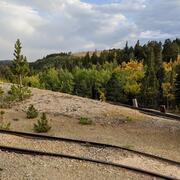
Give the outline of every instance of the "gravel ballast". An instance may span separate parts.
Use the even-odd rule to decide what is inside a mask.
[[[82,161],[71,160],[62,158],[51,158],[43,156],[44,157],[25,155],[21,155],[13,153],[1,152],[0,150],[0,169],[1,167],[0,176],[0,180],[57,180],[61,179],[66,180],[97,180],[95,179],[102,180],[117,180],[121,179],[136,180],[154,180],[159,178],[151,177],[144,175],[125,170],[125,169],[118,168],[102,165],[91,163],[89,163]]]
[[[0,145],[16,147],[28,149],[38,150],[42,151],[60,153],[84,157],[101,160],[128,165],[143,169],[148,170],[159,173],[169,176],[174,176],[172,177],[180,178],[180,167],[177,166],[169,163],[164,162],[140,155],[134,154],[130,152],[123,150],[113,148],[95,147],[88,146],[75,143],[59,141],[53,141],[37,139],[27,138],[12,135],[0,134],[0,138],[1,140]]]

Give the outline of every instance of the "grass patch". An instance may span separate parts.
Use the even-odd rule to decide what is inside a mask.
[[[9,130],[11,125],[11,123],[9,122],[7,123],[1,123],[0,125],[0,129],[3,130]]]
[[[133,119],[131,117],[127,116],[125,122],[131,122]]]
[[[123,148],[130,149],[130,150],[135,148],[134,147],[133,145],[126,145],[124,146],[123,147]]]
[[[84,125],[91,125],[92,124],[92,120],[88,119],[90,118],[85,117],[81,117],[79,120],[79,124]]]

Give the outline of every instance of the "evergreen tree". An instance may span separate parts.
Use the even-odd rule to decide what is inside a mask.
[[[123,61],[128,62],[130,58],[129,57],[129,50],[128,43],[127,41],[124,49],[123,48],[122,57]]]
[[[113,73],[109,81],[108,81],[106,89],[107,93],[107,99],[109,100],[119,102],[117,101],[121,102],[125,102],[125,98],[122,87],[121,83],[122,84],[119,77],[119,73],[117,72],[113,72]]]
[[[133,47],[130,47],[129,50],[129,59],[131,60],[135,58],[134,51]]]
[[[177,68],[177,74],[175,84],[175,98],[176,104],[179,108],[180,106],[180,64]]]
[[[157,104],[156,97],[157,99],[158,87],[158,83],[155,71],[154,64],[155,59],[154,54],[153,48],[152,47],[148,47],[147,62],[147,67],[144,80],[143,83],[142,91],[145,102],[145,105],[156,106]]]
[[[168,40],[165,40],[165,42],[163,46],[163,60],[167,62],[169,62],[170,60],[174,60],[173,61],[177,59],[178,54],[179,50],[178,44],[176,42],[172,42],[170,39],[166,39]]]
[[[26,57],[21,54],[21,51],[22,47],[21,43],[19,39],[18,38],[15,44],[14,57],[15,57],[13,61],[12,67],[12,71],[14,74],[15,75],[18,77],[18,83],[20,86],[21,88],[22,86],[23,77],[29,72],[29,65],[28,65]]]
[[[87,68],[88,66],[89,68],[90,60],[90,56],[88,51],[83,59],[83,66]]]
[[[104,50],[100,53],[99,62],[101,65],[105,63],[106,61],[107,63],[108,56],[108,52],[105,50]]]
[[[93,52],[93,53],[91,57],[91,60],[92,64],[97,64],[98,63],[98,59],[99,59],[97,55],[97,51]]]
[[[161,104],[163,103],[163,94],[162,83],[164,83],[165,77],[165,70],[163,65],[162,56],[162,46],[161,42],[157,43],[159,42],[154,42],[154,47],[155,63],[155,71],[158,83],[158,103]]]
[[[146,59],[145,58],[145,53],[143,48],[140,44],[139,40],[138,40],[134,48],[134,53],[135,59],[140,60]]]

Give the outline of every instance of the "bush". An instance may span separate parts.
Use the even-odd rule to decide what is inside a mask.
[[[30,97],[31,96],[31,92],[29,88],[28,90],[28,87],[22,87],[14,85],[12,85],[10,91],[8,92],[10,96],[9,97],[10,101],[21,101],[25,99]]]
[[[79,124],[86,125],[91,125],[92,124],[92,120],[89,119],[85,117],[81,117],[79,120]]]
[[[0,98],[4,93],[4,92],[0,86]]]
[[[38,113],[37,109],[34,109],[36,108],[32,105],[31,104],[28,108],[27,112],[26,112],[28,120],[29,119],[33,119],[37,117],[38,117]]]
[[[24,85],[31,87],[40,88],[41,87],[39,75],[35,75],[31,76],[27,76],[23,79]]]
[[[38,124],[34,124],[34,128],[35,132],[39,133],[48,132],[51,128],[51,126],[49,126],[47,117],[45,113],[43,113],[41,117],[42,118],[38,120],[37,123]]]
[[[11,123],[9,123],[11,122],[7,123],[2,122],[4,121],[4,117],[5,111],[1,110],[0,113],[0,129],[7,130],[9,130]]]
[[[106,97],[104,92],[100,90],[99,91],[99,99],[101,102],[105,102],[106,101]]]
[[[0,121],[3,122],[4,118],[5,111],[1,110],[0,113]]]
[[[131,117],[127,116],[125,122],[129,122],[133,120]]]
[[[3,130],[9,130],[10,128],[11,123],[9,122],[7,123],[0,123],[0,129]]]
[[[0,108],[2,106],[3,102],[3,96],[4,92],[0,86]]]

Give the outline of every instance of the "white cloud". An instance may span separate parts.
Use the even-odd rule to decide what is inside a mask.
[[[162,33],[159,31],[151,31],[147,30],[149,31],[141,32],[139,37],[143,39],[147,39],[151,40],[156,39],[163,39],[170,38],[173,36],[170,34],[166,33]]]
[[[171,1],[165,0],[120,0],[112,1],[112,3],[99,5],[86,3],[79,0],[30,0],[32,1],[26,0],[21,1],[17,0],[0,0],[0,26],[1,27],[0,36],[0,49],[4,52],[0,53],[0,59],[12,58],[14,44],[17,38],[20,38],[22,42],[25,55],[27,55],[29,60],[34,60],[50,53],[65,51],[79,51],[99,49],[115,47],[122,47],[127,39],[132,44],[138,39],[145,41],[148,39],[160,39],[177,36],[180,28],[180,20],[178,14],[180,10],[180,0],[175,0]],[[169,11],[170,7],[174,11]]]
[[[2,27],[6,28],[7,30],[14,31],[19,33],[23,33],[25,35],[32,34],[35,30],[35,28],[39,26],[43,21],[41,17],[39,16],[37,11],[35,11],[30,7],[27,6],[17,5],[10,3],[4,2],[6,1],[1,1],[0,4],[0,12],[1,18],[0,22],[2,26],[3,25]]]

